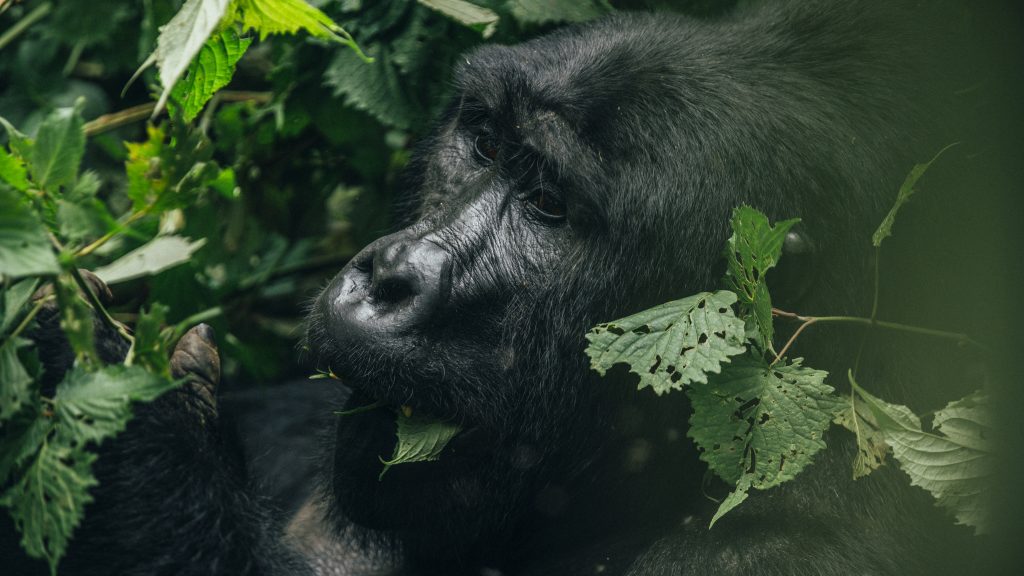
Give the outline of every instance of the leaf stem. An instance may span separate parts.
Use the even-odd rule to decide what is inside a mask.
[[[19,20],[0,37],[0,51],[14,40],[21,34],[34,24],[49,14],[52,8],[52,2],[45,2],[37,7]]]
[[[108,232],[90,244],[84,247],[74,254],[75,258],[87,256],[91,254],[115,236],[123,231],[124,228],[145,216],[155,207],[151,204],[129,215],[123,222],[119,223],[118,228]]]
[[[13,342],[28,326],[37,314],[39,313],[46,303],[55,298],[52,294],[38,300],[23,319],[15,328],[0,344],[0,348],[6,346],[9,342]]]

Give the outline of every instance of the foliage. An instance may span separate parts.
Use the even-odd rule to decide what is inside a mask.
[[[845,400],[825,381],[829,373],[804,366],[802,360],[783,357],[804,327],[820,322],[856,322],[965,341],[966,336],[880,321],[873,317],[805,317],[772,309],[766,274],[779,261],[785,236],[797,220],[788,220],[772,226],[765,215],[747,205],[733,211],[732,234],[724,253],[728,268],[723,282],[730,290],[701,294],[659,306],[622,319],[594,327],[587,336],[592,367],[602,375],[615,364],[624,363],[640,377],[638,389],[652,387],[656,393],[685,389],[692,407],[688,432],[711,471],[734,488],[711,519],[711,525],[746,500],[751,489],[766,490],[797,477],[825,446],[824,435],[833,422],[856,434],[857,452],[853,464],[853,479],[864,477],[883,465],[890,450],[912,483],[927,490],[960,521],[983,533],[987,528],[986,502],[992,455],[986,394],[980,390],[936,413],[931,433],[922,428],[920,418],[906,407],[883,402],[856,384],[850,371],[851,392]],[[931,162],[915,166],[900,190],[897,202],[874,235],[875,248],[890,233],[896,213]],[[773,348],[773,314],[795,317],[803,322],[778,354]],[[693,358],[707,358],[709,349],[718,350],[711,362],[693,362]],[[744,322],[757,328],[744,331]],[[676,379],[678,365],[685,373]]]
[[[402,407],[397,414],[397,441],[391,459],[385,460],[382,456],[380,459],[384,466],[380,473],[380,480],[393,465],[437,460],[446,446],[462,429],[456,424],[414,414],[410,407]]]

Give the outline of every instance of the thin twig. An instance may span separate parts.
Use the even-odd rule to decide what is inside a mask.
[[[156,102],[148,102],[119,111],[101,116],[85,124],[84,130],[87,136],[93,136],[119,128],[123,126],[148,119],[152,115]],[[216,94],[220,102],[232,102],[251,101],[261,104],[269,103],[274,95],[270,92],[244,91],[236,91],[224,90]]]
[[[789,339],[783,347],[776,355],[774,360],[772,361],[771,366],[774,366],[785,354],[805,328],[819,321],[819,319],[811,317],[813,318],[806,319],[798,328]]]
[[[52,2],[45,2],[23,17],[10,28],[4,34],[0,35],[0,51],[14,40],[21,34],[34,24],[49,14],[52,8]]]

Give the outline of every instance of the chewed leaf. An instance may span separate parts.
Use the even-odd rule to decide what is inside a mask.
[[[853,463],[853,480],[866,476],[883,465],[889,451],[889,447],[873,413],[860,396],[854,393],[849,396],[846,404],[836,417],[835,422],[854,433],[857,445],[857,454]],[[852,372],[849,376],[852,382]]]
[[[766,215],[746,205],[734,209],[731,221],[733,233],[729,240],[725,254],[728,266],[725,284],[735,291],[744,310],[750,310],[760,333],[760,342],[762,349],[769,349],[774,335],[771,311],[771,300],[764,277],[778,262],[786,235],[799,219],[786,220],[771,226]]]
[[[988,531],[990,486],[995,457],[990,441],[992,433],[989,411],[989,397],[981,391],[950,404],[935,414],[933,432],[924,432],[919,418],[906,407],[885,402],[872,395],[854,383],[854,389],[873,413],[901,469],[907,473],[913,485],[922,487],[935,497],[938,505],[952,512],[960,523],[974,527],[979,534]]]
[[[718,373],[730,357],[744,352],[744,322],[736,317],[731,307],[736,301],[736,295],[726,290],[713,293],[704,293],[664,304],[618,320],[596,326],[586,335],[589,345],[586,351],[591,359],[591,367],[603,376],[612,366],[621,363],[629,365],[630,371],[640,376],[639,388],[651,387],[658,394],[681,389],[690,383],[707,382],[708,373]]]
[[[394,451],[390,460],[380,459],[384,466],[379,476],[381,479],[391,466],[402,464],[437,460],[448,443],[462,430],[457,424],[423,417],[408,410],[400,410],[397,417],[397,441]]]
[[[833,394],[833,388],[823,383],[827,372],[801,367],[799,359],[788,365],[769,366],[763,358],[750,355],[735,358],[704,386],[694,386],[687,389],[693,408],[688,434],[699,446],[701,459],[708,463],[711,470],[727,482],[738,484],[744,477],[749,487],[764,490],[778,485],[795,477],[811,462],[814,455],[826,446],[822,437],[841,404]]]

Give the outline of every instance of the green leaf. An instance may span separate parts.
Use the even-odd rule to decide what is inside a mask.
[[[737,482],[734,489],[721,503],[712,518],[709,524],[709,529],[713,527],[717,521],[726,514],[740,505],[748,498],[750,490],[752,486],[752,474],[744,474]]]
[[[731,307],[736,301],[736,295],[726,290],[713,293],[702,293],[686,298],[666,303],[622,319],[596,326],[586,336],[589,344],[586,350],[591,359],[591,368],[603,375],[613,366],[620,363],[628,364],[631,371],[640,377],[639,389],[651,386],[658,395],[697,382],[707,382],[707,374],[720,372],[723,363],[728,362],[730,357],[744,352],[744,322],[735,317]]]
[[[176,84],[172,92],[172,99],[182,107],[182,112],[186,121],[192,122],[212,96],[231,81],[238,61],[244,54],[251,42],[250,38],[240,38],[234,28],[228,27],[223,31],[212,36],[203,46],[198,55],[192,62],[184,79]]]
[[[687,389],[693,408],[688,435],[694,440],[700,450],[700,458],[708,464],[710,469],[727,482],[736,484],[740,493],[748,488],[768,489],[796,477],[812,460],[813,456],[826,446],[821,437],[842,405],[833,394],[833,388],[823,383],[827,372],[801,367],[799,358],[791,364],[770,366],[761,356],[745,355],[736,358],[704,386],[692,386]],[[738,493],[727,501],[734,506],[743,500]]]
[[[22,409],[24,405],[32,400],[34,388],[32,379],[22,365],[17,355],[16,340],[12,339],[6,342],[0,349],[0,422],[7,420]]]
[[[135,327],[133,351],[135,364],[143,367],[156,374],[170,378],[169,364],[170,352],[168,344],[161,335],[160,331],[165,321],[168,307],[158,303],[152,305],[149,310],[141,312]]]
[[[189,261],[194,253],[206,243],[206,238],[192,241],[188,238],[177,236],[158,236],[146,244],[126,254],[108,265],[95,269],[94,273],[108,284],[113,284],[155,274]]]
[[[6,485],[8,478],[13,470],[20,467],[31,458],[35,456],[40,446],[53,429],[53,424],[51,420],[41,415],[37,404],[15,414],[13,418],[3,423],[4,434],[0,436],[0,486]]]
[[[866,476],[883,465],[887,455],[889,447],[874,415],[861,397],[852,392],[843,408],[833,421],[856,434],[857,452],[853,464],[853,480]],[[853,382],[852,370],[848,374],[849,380]]]
[[[47,560],[52,574],[56,574],[57,563],[64,554],[73,531],[79,524],[83,516],[85,506],[93,499],[87,491],[98,483],[90,470],[96,455],[52,439],[41,446],[37,456],[25,473],[0,499],[0,503],[8,507],[16,528],[22,534],[21,545],[30,556]]]
[[[912,169],[899,189],[896,201],[872,237],[872,243],[875,248],[880,248],[883,241],[891,235],[895,219],[902,206],[907,203],[916,191],[914,187],[918,181],[935,161],[947,150],[956,145],[955,143],[942,148],[929,162],[922,164],[916,164]]]
[[[34,143],[30,138],[21,132],[11,124],[4,118],[0,116],[0,124],[4,127],[9,139],[8,145],[15,155],[24,160],[30,158],[32,154]]]
[[[392,47],[382,44],[369,47],[375,54],[375,61],[371,64],[366,64],[350,51],[338,51],[324,73],[324,82],[333,89],[335,95],[344,96],[346,103],[355,108],[367,112],[385,124],[402,129],[408,129],[421,120],[425,115],[411,94],[408,94],[393,62],[395,55]]]
[[[70,273],[63,273],[56,280],[54,286],[61,318],[60,324],[77,359],[98,367],[101,362],[96,352],[94,342],[93,310],[80,294],[78,285]]]
[[[128,152],[128,158],[125,162],[125,166],[128,183],[127,195],[132,200],[133,208],[137,211],[143,209],[164,195],[168,186],[167,179],[162,168],[161,155],[164,149],[165,134],[162,128],[151,125],[147,127],[147,141],[135,143],[125,142],[125,146]]]
[[[244,30],[253,29],[258,33],[261,40],[272,34],[294,34],[302,30],[316,37],[346,41],[349,35],[328,16],[318,9],[303,0],[235,0]]]
[[[57,193],[60,186],[74,183],[84,153],[85,143],[84,122],[80,113],[84,105],[84,99],[80,98],[73,108],[58,109],[46,118],[40,125],[28,164],[34,182],[41,188],[52,193]]]
[[[108,230],[104,216],[107,214],[101,201],[95,199],[72,202],[62,199],[57,201],[56,222],[61,237],[72,243],[100,236]]]
[[[418,0],[419,3],[446,16],[463,25],[481,33],[483,38],[489,38],[495,31],[500,18],[498,14],[492,10],[485,8],[464,0]]]
[[[174,86],[214,31],[224,16],[229,4],[229,0],[187,0],[181,8],[167,24],[161,27],[156,49],[140,68],[136,75],[155,61],[158,68],[163,89],[159,97],[154,113],[162,110]]]
[[[741,312],[751,311],[761,336],[760,345],[763,350],[770,350],[774,333],[771,311],[771,301],[765,280],[766,273],[777,264],[786,235],[800,219],[792,219],[780,222],[773,227],[766,216],[755,209],[745,205],[735,208],[731,221],[733,233],[729,240],[725,253],[728,266],[725,285],[737,293],[741,306]]]
[[[88,442],[100,443],[105,439],[123,430],[132,416],[131,405],[132,401],[151,401],[177,385],[174,381],[149,372],[141,366],[110,365],[94,372],[89,372],[79,367],[72,368],[58,386],[54,404],[54,410],[58,423],[58,435],[66,439],[70,445],[80,446]]]
[[[32,275],[49,275],[58,273],[60,268],[47,236],[46,228],[30,208],[24,205],[20,193],[13,190],[0,187],[0,278],[15,278]]]
[[[461,429],[457,424],[423,417],[417,414],[410,414],[404,409],[399,411],[397,418],[397,441],[394,451],[390,460],[379,459],[385,465],[379,476],[381,480],[390,467],[398,464],[402,464],[437,460],[445,447],[450,441]]]
[[[6,334],[7,329],[13,326],[16,320],[20,318],[22,309],[29,300],[39,284],[39,280],[35,278],[29,278],[21,281],[7,288],[3,293],[3,315],[0,319],[0,335]]]
[[[6,182],[19,191],[24,191],[29,188],[29,183],[27,179],[27,172],[23,160],[9,153],[2,147],[0,147],[0,180]]]
[[[892,447],[894,458],[911,479],[911,484],[922,487],[935,497],[937,504],[953,513],[959,523],[974,527],[978,534],[989,531],[990,490],[995,461],[995,455],[989,440],[993,435],[989,410],[990,400],[984,392],[976,392],[970,396],[951,403],[935,414],[933,432],[923,431],[919,418],[907,407],[883,402],[853,382],[854,389],[874,415],[887,443]]]
[[[523,23],[532,24],[544,24],[556,22],[579,22],[599,17],[612,11],[612,7],[604,0],[508,0],[506,6],[516,20]]]

